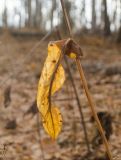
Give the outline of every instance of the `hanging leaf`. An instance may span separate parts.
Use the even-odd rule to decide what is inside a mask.
[[[48,134],[53,138],[56,138],[58,135],[61,129],[62,125],[60,125],[61,117],[61,115],[59,109],[56,107],[51,106],[48,98],[52,95],[61,88],[65,80],[65,75],[64,70],[61,64],[59,64],[59,65],[56,72],[54,76],[54,80],[52,84],[52,86],[51,95],[49,95],[49,93],[51,82],[52,77],[56,66],[58,62],[61,55],[61,51],[57,45],[53,43],[50,43],[48,46],[48,55],[45,62],[42,72],[41,77],[39,81],[37,97],[37,105],[40,112],[42,116],[43,120],[43,125]]]
[[[71,58],[76,58],[80,56],[82,56],[82,54],[80,46],[73,41],[73,39],[66,39],[64,40],[63,40],[52,42],[48,45],[48,55],[44,64],[44,65],[41,76],[39,81],[37,97],[37,106],[42,117],[43,121],[43,125],[46,131],[51,137],[55,139],[58,135],[61,129],[62,125],[61,120],[62,122],[61,114],[58,108],[51,104],[51,96],[57,91],[61,88],[65,80],[65,75],[64,70],[61,64],[60,63],[60,59],[62,55],[66,55],[70,57]]]
[[[47,113],[43,120],[43,125],[47,133],[54,139],[56,138],[61,130],[62,124],[62,119],[61,114],[58,108],[54,106],[52,106],[50,111],[48,112]]]

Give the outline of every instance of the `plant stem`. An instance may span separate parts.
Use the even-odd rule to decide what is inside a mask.
[[[69,32],[69,36],[72,37],[73,37],[72,34],[70,22],[68,16],[65,5],[63,0],[59,0],[61,1],[61,4],[63,12],[65,19],[66,24]]]
[[[107,140],[105,136],[105,134],[102,127],[96,112],[95,109],[95,105],[93,101],[87,85],[87,82],[82,68],[79,58],[76,59],[76,63],[79,73],[80,73],[80,77],[82,81],[82,84],[84,88],[88,101],[91,108],[92,113],[95,120],[97,124],[97,126],[101,136],[106,148],[108,156],[109,156],[110,160],[113,160],[111,152],[109,148],[109,146]]]
[[[83,128],[85,139],[87,147],[88,152],[91,152],[90,149],[88,137],[87,130],[85,122],[83,113],[81,104],[79,98],[78,94],[74,80],[73,75],[72,77],[71,69],[69,65],[68,61],[65,55],[64,56],[64,60],[66,64],[69,76],[70,79],[72,84],[73,90],[74,90],[75,96],[77,103],[79,111],[81,118],[81,120]],[[60,40],[62,39],[61,36],[60,32],[57,26],[57,35]]]
[[[97,124],[97,127],[100,133],[105,146],[107,151],[107,154],[110,160],[113,160],[111,152],[109,148],[109,146],[106,138],[102,127],[96,112],[95,111],[95,106],[93,102],[88,88],[86,79],[84,75],[84,73],[79,59],[77,56],[76,61],[76,63],[78,70],[80,74],[80,78],[81,78],[84,89],[89,103],[91,108],[92,113]],[[67,14],[66,8],[64,4],[64,0],[60,0],[63,11],[63,12],[65,19],[68,29],[70,36],[71,38],[72,36],[72,34],[70,22]]]

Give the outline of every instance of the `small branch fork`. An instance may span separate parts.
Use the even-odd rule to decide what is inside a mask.
[[[108,142],[106,138],[102,127],[96,112],[95,110],[95,106],[92,99],[91,95],[88,88],[87,83],[82,67],[80,61],[80,59],[77,55],[76,62],[77,68],[79,72],[81,81],[82,81],[82,84],[84,88],[86,95],[87,98],[90,106],[91,108],[92,113],[97,125],[99,131],[105,146],[107,153],[108,156],[110,160],[113,160],[111,152],[109,148]],[[60,0],[63,12],[65,19],[68,29],[70,37],[72,37],[72,34],[70,22],[67,14],[66,8],[64,4],[64,1],[62,0]]]

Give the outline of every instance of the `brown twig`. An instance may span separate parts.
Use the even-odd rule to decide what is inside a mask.
[[[70,69],[69,64],[65,56],[65,60],[67,67],[67,68],[71,82],[75,93],[77,103],[80,115],[81,116],[81,120],[84,132],[86,143],[88,151],[89,153],[90,151],[90,149],[88,137],[86,125],[84,119],[84,117],[81,104],[79,98],[78,93],[76,88],[75,83],[73,79],[73,77]]]
[[[110,160],[113,160],[111,152],[109,148],[109,146],[106,138],[102,127],[96,112],[95,110],[95,106],[92,100],[87,84],[84,74],[79,58],[77,56],[76,61],[76,63],[78,70],[80,74],[81,81],[82,81],[85,92],[89,103],[91,108],[92,113],[97,124],[98,129],[101,135],[103,141],[105,145],[107,152],[107,154]],[[64,13],[65,18],[68,28],[69,33],[72,38],[72,35],[70,23],[69,19],[67,15],[67,12],[65,7],[64,2],[63,0],[59,0],[61,1],[61,5],[63,10],[63,15]]]
[[[82,80],[82,84],[84,88],[88,101],[91,108],[92,113],[95,120],[97,124],[97,126],[101,136],[106,148],[108,156],[109,156],[110,160],[112,160],[112,157],[111,152],[109,148],[108,142],[106,138],[105,134],[102,127],[96,112],[95,111],[95,105],[93,101],[87,85],[87,84],[84,74],[81,64],[79,59],[77,57],[76,62],[77,66],[79,71],[81,80]]]
[[[69,32],[69,36],[72,37],[73,37],[72,34],[70,22],[68,16],[65,5],[63,0],[59,0],[61,1],[61,4],[63,12],[65,19],[66,24]]]
[[[70,67],[67,59],[65,55],[64,56],[64,60],[66,64],[68,72],[72,85],[74,91],[76,98],[75,96],[77,103],[78,107],[81,118],[83,129],[85,137],[85,139],[87,147],[88,152],[90,152],[90,148],[89,143],[87,132],[86,125],[84,121],[84,116],[82,111],[82,107],[80,102],[78,94],[74,80],[73,76],[72,75]],[[57,26],[57,34],[59,39],[61,40],[62,39],[61,36],[60,32],[59,31],[59,30]]]

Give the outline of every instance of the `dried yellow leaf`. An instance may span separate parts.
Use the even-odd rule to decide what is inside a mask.
[[[52,106],[50,110],[50,112],[49,110],[43,120],[43,125],[47,133],[54,139],[56,138],[61,130],[62,124],[62,119],[61,114],[58,108],[54,106]]]
[[[49,94],[50,85],[53,74],[56,66],[58,62],[61,55],[61,51],[59,47],[55,44],[54,43],[50,43],[48,46],[48,55],[44,64],[44,65],[41,76],[39,81],[37,97],[37,105],[40,112],[45,123],[43,123],[43,125],[48,134],[52,137],[55,138],[57,137],[61,129],[61,126],[63,126],[59,124],[59,120],[61,116],[58,108],[56,107],[52,107],[53,105],[49,108],[49,101],[48,99],[50,95]],[[52,95],[61,88],[65,80],[65,75],[64,70],[61,64],[60,63],[55,74],[54,80],[52,86],[51,95]],[[51,123],[54,122],[53,124]]]

